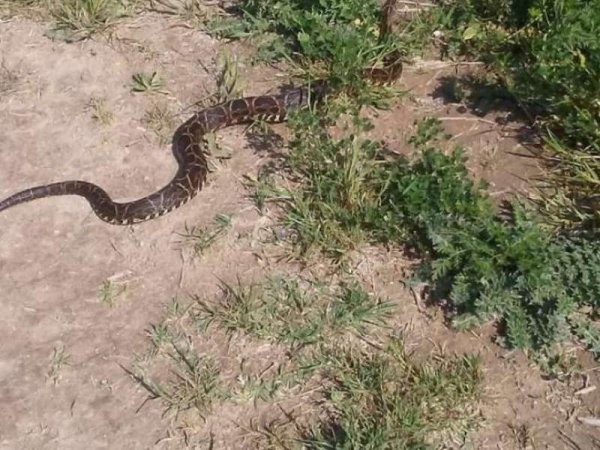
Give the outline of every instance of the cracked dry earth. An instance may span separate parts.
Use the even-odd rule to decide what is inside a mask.
[[[165,305],[175,296],[218,293],[218,281],[253,280],[278,267],[265,256],[258,238],[263,229],[273,224],[271,215],[260,216],[241,182],[244,175],[254,176],[269,157],[250,144],[241,126],[220,131],[219,144],[234,155],[210,175],[210,182],[194,200],[171,214],[135,227],[110,226],[97,219],[83,198],[55,197],[15,207],[0,214],[0,328],[0,449],[127,449],[186,448],[184,440],[168,433],[176,426],[162,416],[161,404],[151,401],[139,408],[148,394],[122,370],[147,344],[145,329],[163,318]],[[158,107],[174,112],[173,129],[193,112],[192,105],[215,90],[216,57],[223,49],[238,56],[246,96],[273,92],[283,79],[277,70],[253,67],[247,62],[251,49],[219,43],[199,31],[179,27],[177,19],[147,13],[118,26],[111,41],[100,39],[71,44],[51,41],[43,35],[47,25],[19,18],[0,23],[0,194],[2,198],[27,187],[65,179],[82,179],[97,183],[118,200],[136,199],[161,187],[172,177],[176,166],[168,145],[162,145],[143,119],[145,112]],[[487,392],[481,410],[488,424],[474,436],[475,449],[518,449],[521,430],[527,430],[534,448],[594,448],[597,429],[580,423],[575,417],[592,415],[600,400],[597,391],[575,396],[581,385],[567,387],[543,379],[523,355],[502,350],[490,341],[491,329],[477,334],[456,334],[445,329],[440,314],[424,315],[416,308],[413,297],[399,283],[405,263],[400,257],[366,252],[361,269],[373,290],[401,305],[397,326],[405,328],[411,346],[426,354],[436,342],[450,351],[479,351],[483,357]],[[455,68],[433,62],[418,69],[407,67],[402,82],[411,94],[387,111],[376,113],[374,134],[386,140],[391,149],[402,152],[415,118],[428,115],[441,117],[455,141],[467,145],[473,174],[491,180],[494,196],[527,188],[524,180],[536,170],[531,161],[512,154],[520,149],[514,125],[500,125],[488,116],[484,119],[434,95],[442,77],[455,75]],[[217,408],[197,433],[214,436],[214,449],[250,448],[237,424],[256,416],[269,418],[278,413],[274,405]],[[232,230],[200,259],[191,259],[178,242],[185,226],[208,226],[219,212],[233,216]],[[131,75],[140,72],[159,72],[166,78],[168,94],[132,94]],[[93,98],[103,98],[114,119],[106,125],[94,118],[88,103]],[[112,305],[102,299],[102,287],[107,281],[127,288]],[[269,359],[269,349],[248,345],[243,350],[245,357]],[[233,360],[241,355],[227,355],[228,344],[213,336],[206,343]],[[53,371],[52,356],[55,350],[69,353],[68,363]],[[600,382],[591,361],[584,360],[589,386]],[[274,127],[285,137],[285,124]]]

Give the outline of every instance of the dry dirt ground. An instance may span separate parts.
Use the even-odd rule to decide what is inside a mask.
[[[259,215],[241,181],[244,174],[255,176],[268,157],[250,146],[241,126],[219,132],[220,147],[233,151],[233,158],[220,165],[210,177],[210,184],[189,204],[162,218],[133,227],[109,226],[96,218],[83,198],[55,197],[16,207],[0,214],[0,330],[0,449],[130,449],[187,448],[176,424],[161,416],[163,409],[159,402],[149,402],[137,411],[148,394],[122,370],[147,346],[146,330],[164,317],[165,306],[173,297],[218,293],[218,279],[230,282],[259,278],[275,266],[258,241],[262,229],[272,224],[272,217]],[[165,107],[177,115],[172,127],[189,115],[193,104],[215,89],[215,57],[225,49],[238,56],[246,94],[263,94],[283,83],[277,70],[249,66],[245,48],[217,42],[199,31],[181,27],[177,18],[147,13],[118,25],[112,40],[99,39],[70,44],[45,38],[46,24],[18,18],[0,23],[0,194],[2,198],[29,186],[66,179],[85,179],[103,186],[115,199],[137,199],[167,183],[176,168],[169,146],[161,143],[142,119],[148,110]],[[366,253],[360,269],[374,291],[401,305],[397,326],[404,329],[411,346],[426,354],[437,344],[451,352],[480,351],[484,364],[486,393],[481,410],[487,424],[474,437],[474,449],[565,448],[593,449],[600,436],[597,428],[580,423],[577,417],[598,415],[599,390],[575,391],[600,382],[594,363],[584,361],[584,372],[569,386],[544,379],[520,352],[508,353],[490,341],[491,329],[475,335],[449,332],[434,309],[424,315],[400,282],[405,261],[386,254]],[[442,78],[455,75],[455,68],[431,62],[419,69],[407,67],[402,82],[412,96],[396,103],[390,111],[377,113],[375,133],[401,153],[415,118],[428,115],[441,117],[455,141],[467,145],[474,174],[489,179],[496,195],[526,188],[523,179],[535,171],[530,160],[519,157],[518,124],[498,122],[509,113],[500,112],[483,118],[436,95]],[[242,429],[251,417],[270,413],[263,407],[255,412],[253,404],[217,408],[196,433],[214,436],[214,449],[250,448]],[[179,242],[184,226],[208,226],[219,212],[233,216],[232,230],[201,258],[191,258]],[[131,93],[132,74],[157,71],[166,78],[168,94],[145,95]],[[229,354],[227,344],[212,335],[204,343],[234,361],[242,357],[267,360],[270,349],[246,345]],[[105,99],[106,110],[115,116],[108,124],[94,118],[88,102],[95,97]],[[108,286],[127,287],[124,293],[113,298]],[[283,124],[275,129],[285,136],[286,128]],[[61,350],[70,357],[61,364]]]

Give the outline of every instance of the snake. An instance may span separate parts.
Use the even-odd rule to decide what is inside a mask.
[[[29,188],[16,193],[0,202],[0,211],[37,199],[54,196],[76,195],[86,199],[96,216],[105,222],[115,225],[133,225],[153,219],[171,212],[193,199],[207,182],[208,166],[205,150],[205,135],[226,127],[258,120],[273,123],[286,122],[291,111],[319,102],[324,98],[330,87],[327,79],[318,79],[307,85],[290,89],[278,95],[266,95],[233,99],[198,111],[177,129],[173,138],[173,153],[178,165],[178,170],[170,182],[156,192],[137,200],[122,203],[113,201],[107,192],[98,185],[86,181],[76,180],[63,181]],[[402,75],[402,61],[398,50],[393,50],[383,61],[382,67],[371,67],[363,70],[364,77],[377,84],[390,84]],[[396,0],[386,0],[382,8],[379,40],[390,32],[390,17]]]

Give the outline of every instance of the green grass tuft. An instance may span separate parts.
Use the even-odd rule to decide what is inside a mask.
[[[371,297],[354,282],[333,290],[320,283],[306,285],[295,279],[287,280],[281,277],[271,277],[264,283],[247,286],[223,286],[223,297],[214,303],[198,298],[199,311],[196,316],[197,325],[204,329],[213,323],[229,332],[245,332],[254,337],[297,346],[304,346],[315,343],[325,338],[343,334],[349,330],[364,334],[369,326],[382,326],[393,311],[394,305]]]
[[[481,392],[482,376],[478,357],[435,354],[419,361],[407,352],[402,341],[384,332],[378,334],[378,345],[365,345],[364,339],[354,338],[376,327],[384,330],[390,318],[391,306],[371,297],[353,280],[340,284],[274,276],[261,283],[226,289],[226,297],[177,308],[178,314],[173,314],[173,306],[164,322],[151,328],[148,333],[155,365],[152,371],[140,363],[132,370],[124,369],[149,392],[149,399],[161,400],[167,413],[174,413],[182,424],[189,424],[196,415],[206,419],[220,412],[219,407],[261,402],[280,405],[282,397],[292,394],[297,404],[293,412],[280,408],[283,414],[264,422],[250,421],[249,426],[240,425],[255,448],[306,448],[317,449],[340,448],[426,448],[426,444],[438,444],[465,438],[480,422],[477,410]],[[197,332],[210,334],[215,343],[222,339],[227,340],[227,354],[210,346],[202,351],[194,344]],[[254,344],[263,350],[273,342],[274,358],[266,365],[248,356]],[[229,340],[216,329],[205,330],[210,323],[229,332],[236,331],[236,338]],[[241,359],[238,369],[229,363],[237,358]],[[161,370],[161,362],[167,364],[169,371]]]
[[[329,419],[322,420],[305,439],[306,447],[312,449],[397,449],[401,448],[424,449],[436,444],[446,443],[463,435],[478,423],[477,413],[474,407],[478,399],[482,377],[478,357],[444,357],[420,363],[411,360],[401,342],[393,339],[384,351],[371,353],[349,348],[328,348],[318,355],[324,368],[322,372],[326,386],[325,394],[330,404]]]
[[[130,13],[129,8],[119,0],[64,0],[56,3],[52,4],[51,13],[56,23],[55,28],[48,34],[72,42],[87,39],[97,34],[107,33],[121,18],[126,16]]]

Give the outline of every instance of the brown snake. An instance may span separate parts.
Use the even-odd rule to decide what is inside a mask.
[[[286,120],[290,111],[320,100],[326,92],[327,82],[319,79],[309,87],[299,87],[280,95],[269,95],[231,100],[197,112],[176,131],[174,139],[174,154],[179,167],[175,177],[163,188],[143,198],[125,203],[115,203],[102,188],[89,182],[75,180],[59,182],[26,189],[0,201],[0,211],[22,203],[45,197],[63,195],[76,195],[84,197],[89,203],[97,216],[104,221],[116,225],[130,225],[146,221],[168,213],[186,203],[198,194],[205,182],[208,171],[207,160],[202,147],[204,135],[222,128],[255,120],[264,120],[270,122],[281,122]],[[376,83],[389,83],[400,77],[402,70],[402,64],[398,54],[394,52],[384,60],[383,68],[368,68],[363,72],[365,77]],[[390,32],[390,15],[396,0],[387,0],[383,7],[380,29],[380,38]]]

